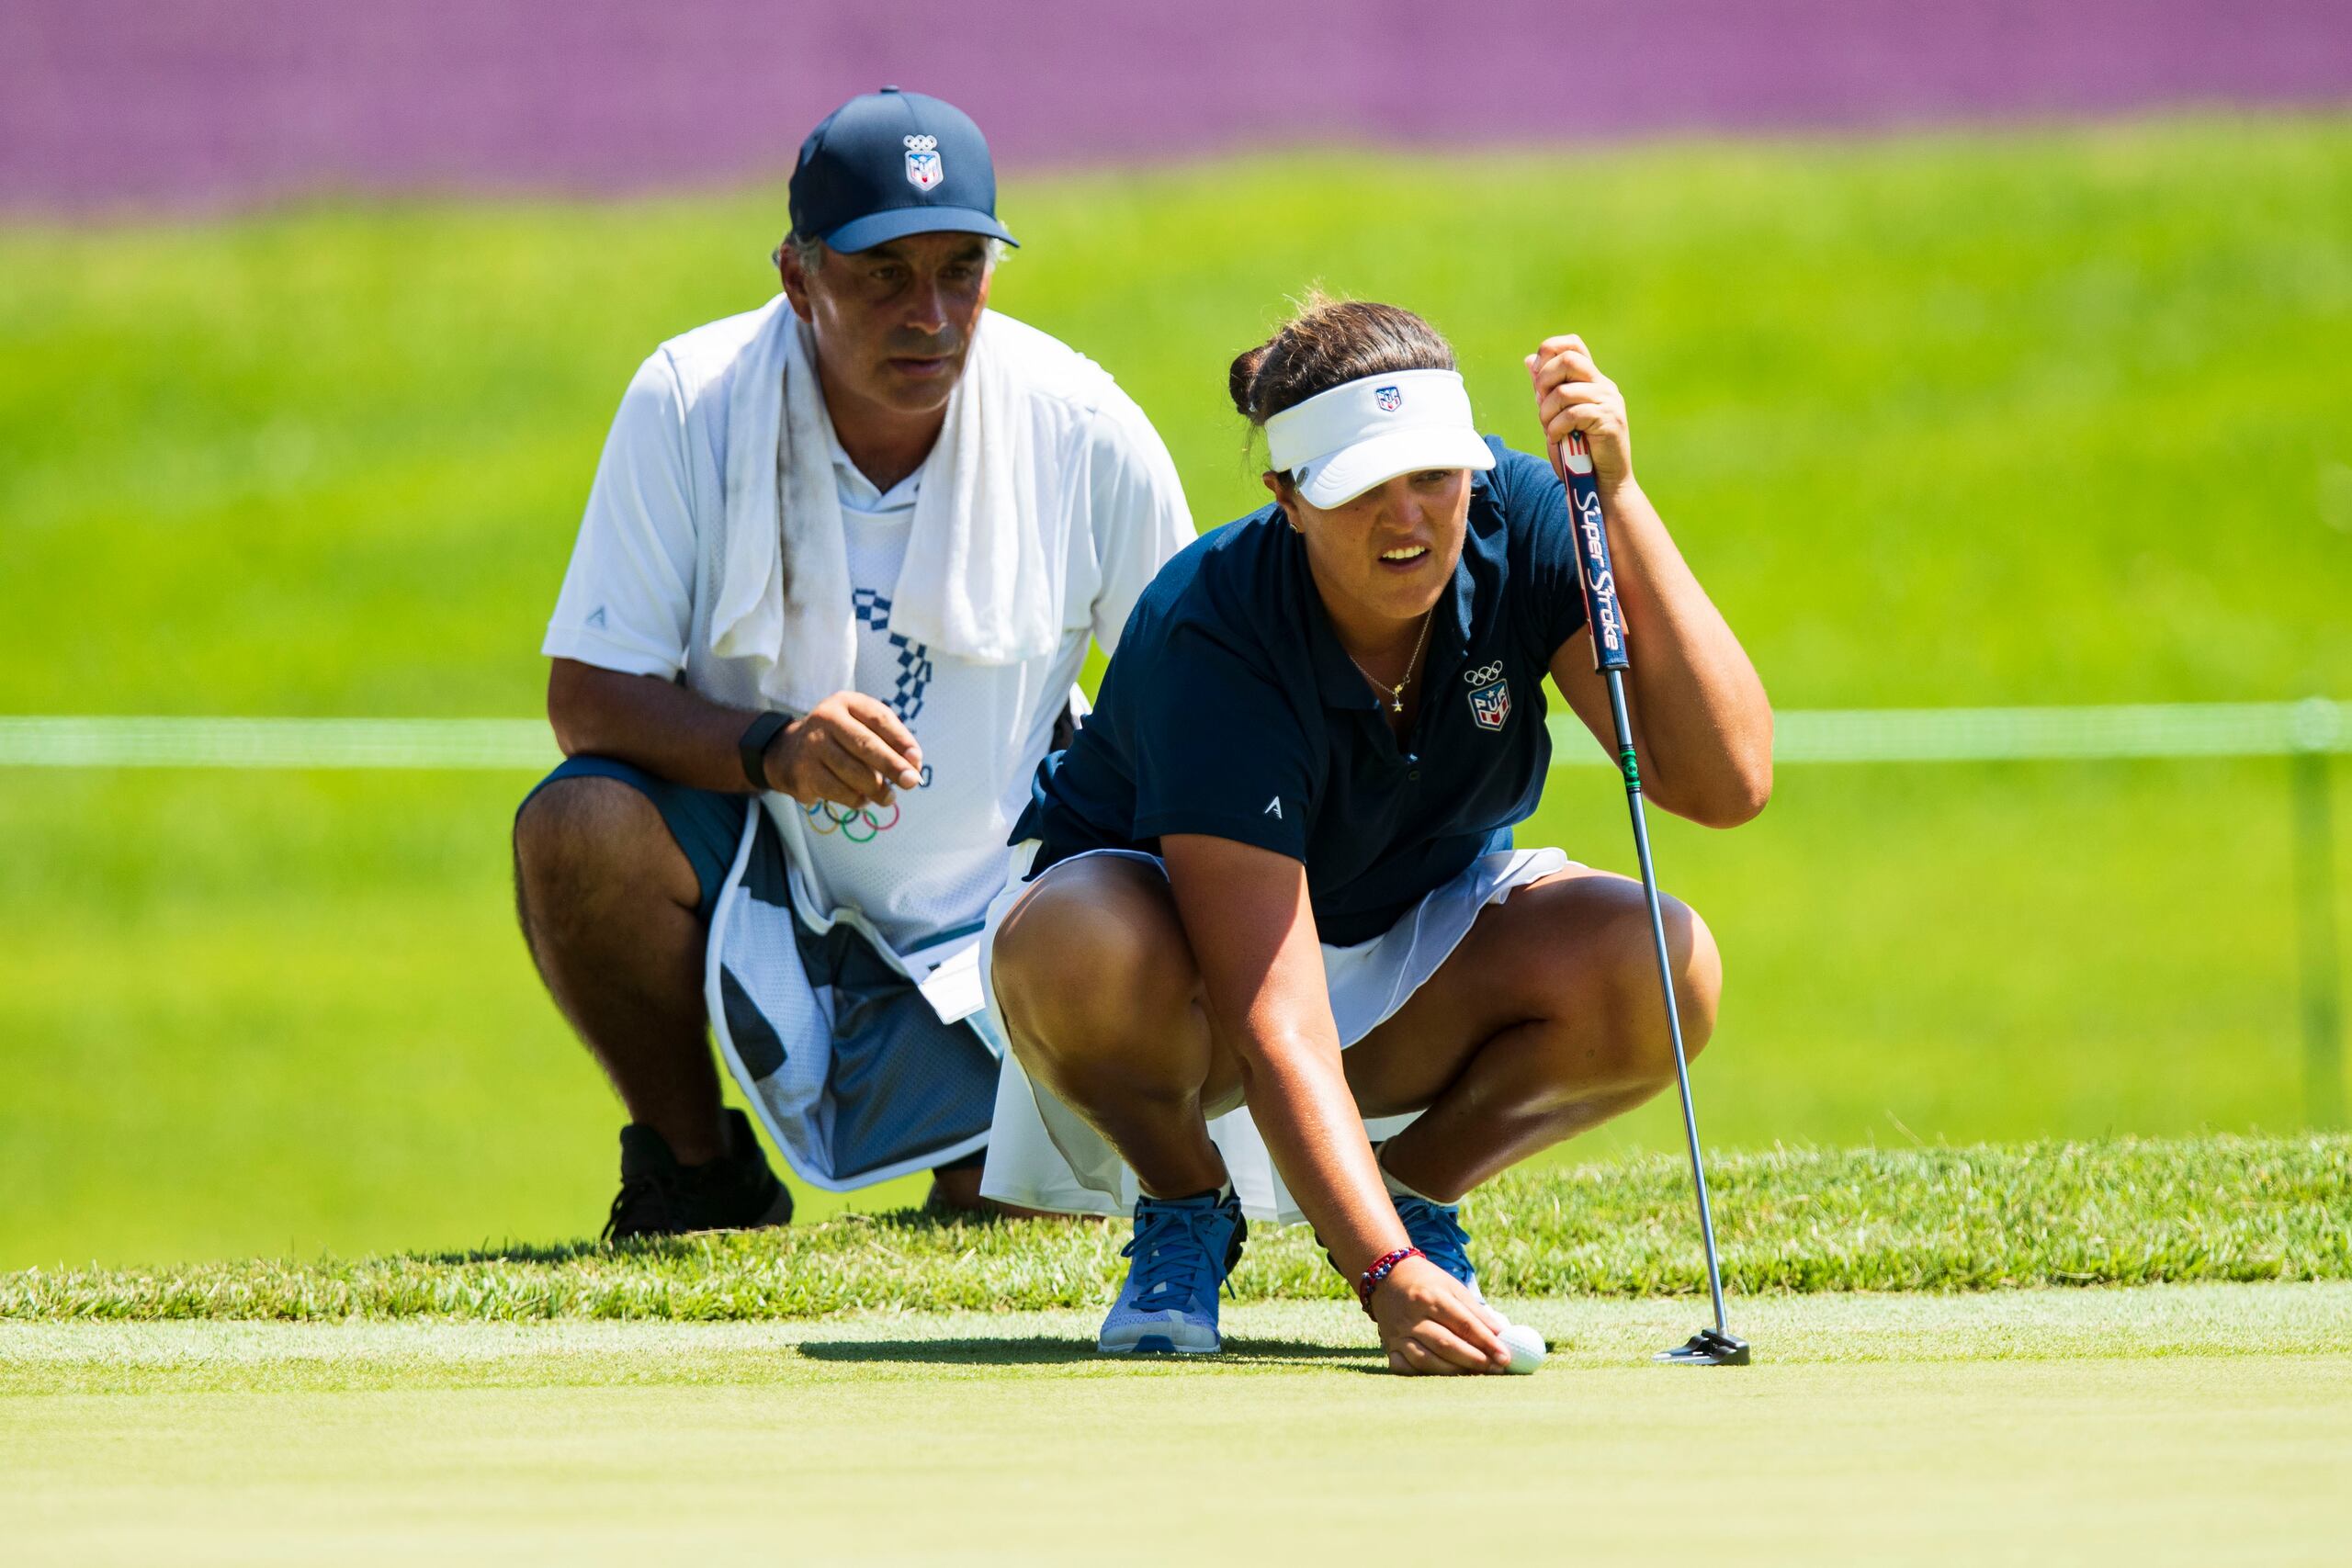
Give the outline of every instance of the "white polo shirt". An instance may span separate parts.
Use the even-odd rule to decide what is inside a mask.
[[[888,807],[855,812],[765,796],[792,846],[795,899],[816,925],[853,912],[900,953],[978,922],[1007,874],[1006,836],[1027,802],[1031,779],[1093,639],[1113,650],[1132,605],[1161,565],[1195,537],[1171,459],[1143,412],[1089,361],[1035,330],[1006,322],[1023,364],[1053,395],[1083,396],[1092,406],[1084,479],[1097,584],[1087,624],[1070,628],[1054,655],[1012,665],[978,666],[937,652],[892,630],[890,613],[922,476],[878,491],[827,431],[856,617],[855,688],[891,705],[920,742],[930,783]],[[678,679],[719,701],[741,704],[749,682],[690,647],[703,528],[718,529],[723,506],[724,364],[743,335],[721,321],[667,344],[641,367],[616,418],[542,652],[625,672]]]

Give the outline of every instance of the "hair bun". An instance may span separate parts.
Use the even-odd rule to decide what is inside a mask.
[[[1253,427],[1329,389],[1370,376],[1421,369],[1455,370],[1454,353],[1441,333],[1425,320],[1399,307],[1376,303],[1331,299],[1316,290],[1266,344],[1236,356],[1228,375],[1229,394],[1236,408]]]
[[[1256,380],[1272,344],[1261,344],[1236,356],[1231,363],[1228,374],[1229,395],[1238,412],[1246,419],[1256,421],[1254,392]]]

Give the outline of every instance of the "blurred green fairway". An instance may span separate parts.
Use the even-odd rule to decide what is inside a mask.
[[[1640,472],[1785,707],[2352,696],[2352,120],[2283,118],[1850,143],[1701,144],[1436,162],[1334,156],[1007,183],[1005,215],[1026,244],[1001,273],[997,304],[1080,345],[1119,375],[1168,435],[1204,525],[1251,507],[1261,492],[1224,394],[1224,367],[1308,283],[1419,308],[1453,334],[1489,427],[1530,440],[1518,355],[1545,331],[1581,330],[1630,395]],[[657,204],[311,207],[201,227],[0,231],[0,713],[512,716],[539,709],[539,641],[608,417],[633,367],[662,337],[765,299],[783,197],[775,188]],[[563,1238],[593,1231],[610,1191],[616,1111],[530,976],[508,908],[504,828],[526,775],[17,772],[0,785],[0,1266]],[[1765,818],[1728,836],[1670,825],[1658,843],[1664,878],[1710,915],[1729,961],[1724,1021],[1697,1081],[1710,1142],[1850,1144],[2293,1128],[2301,1121],[2284,777],[2276,762],[1787,768]],[[1607,773],[1567,769],[1523,838],[1622,869],[1626,833]],[[1580,1149],[1672,1146],[1669,1106],[1653,1108]]]
[[[1512,1302],[1556,1347],[1532,1377],[1415,1382],[1383,1375],[1351,1303],[1230,1307],[1231,1352],[1207,1362],[1123,1364],[1087,1354],[1092,1313],[884,1315],[816,1325],[0,1324],[0,1496],[23,1562],[410,1563],[486,1551],[571,1563],[708,1560],[729,1552],[810,1562],[1301,1562],[1372,1535],[1386,1557],[1480,1562],[2287,1563],[2340,1562],[2343,1473],[2352,1462],[2352,1359],[2330,1330],[2352,1312],[2352,1285],[2317,1284],[2004,1292],[1965,1297],[1804,1296],[1747,1304],[1758,1364],[1705,1372],[1645,1364],[1692,1325],[1690,1302]],[[1215,1517],[1171,1528],[1170,1498],[1207,1497]]]

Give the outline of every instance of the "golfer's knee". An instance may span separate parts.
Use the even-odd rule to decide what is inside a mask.
[[[1675,1068],[1654,939],[1645,907],[1637,897],[1611,913],[1601,942],[1607,957],[1602,967],[1607,1015],[1615,1021],[1611,1044],[1627,1078],[1659,1086],[1673,1081]],[[1679,899],[1661,896],[1661,909],[1678,1013],[1686,1054],[1695,1059],[1713,1036],[1721,992],[1721,960],[1713,934],[1701,916]]]
[[[1563,1026],[1553,1037],[1562,1093],[1581,1099],[1597,1087],[1654,1090],[1674,1078],[1674,1061],[1647,904],[1638,883],[1618,878],[1590,878],[1559,886],[1540,927],[1529,929],[1530,947],[1519,955],[1521,964],[1536,977],[1528,1006]],[[1720,961],[1712,934],[1697,912],[1676,898],[1661,897],[1661,914],[1685,1048],[1694,1057],[1712,1035],[1720,991]]]
[[[1119,874],[1082,875],[1074,871],[1035,890],[1002,924],[990,958],[993,983],[1017,1052],[1025,1065],[1057,1077],[1114,1061],[1145,1077],[1156,1054],[1148,1048],[1191,1007],[1195,983],[1190,951],[1163,884],[1156,888]]]

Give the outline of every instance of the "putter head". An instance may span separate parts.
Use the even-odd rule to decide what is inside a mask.
[[[1653,1359],[1668,1364],[1699,1366],[1749,1365],[1751,1359],[1747,1341],[1709,1326],[1699,1331],[1682,1345],[1658,1353]]]

